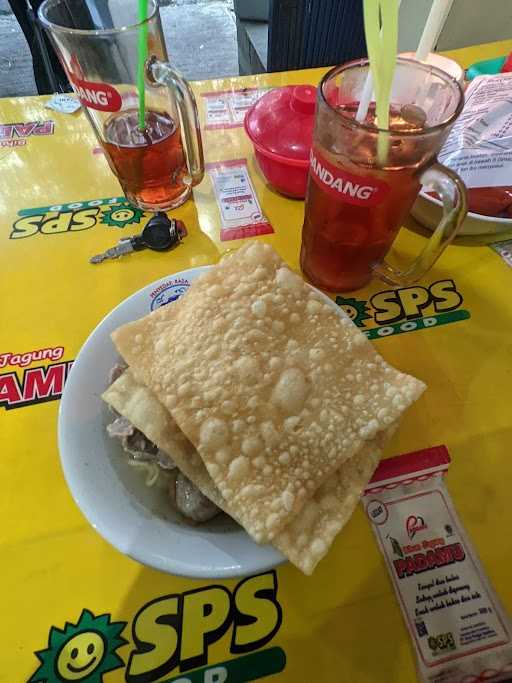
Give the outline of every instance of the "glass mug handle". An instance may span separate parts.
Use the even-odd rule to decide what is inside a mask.
[[[427,243],[419,255],[407,269],[401,270],[389,265],[386,261],[376,264],[373,268],[374,274],[389,284],[400,286],[407,286],[417,281],[427,273],[456,235],[467,212],[467,203],[466,188],[458,175],[440,163],[435,163],[422,173],[420,180],[423,186],[428,186],[440,195],[443,206],[443,213],[440,221]]]
[[[155,56],[147,62],[147,74],[150,81],[168,87],[172,92],[176,100],[182,131],[182,139],[185,149],[188,169],[194,186],[202,181],[204,174],[204,159],[198,112],[195,98],[189,84],[173,69],[169,63],[159,61]]]

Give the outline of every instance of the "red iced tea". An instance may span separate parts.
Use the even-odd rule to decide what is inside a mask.
[[[357,132],[351,132],[350,140],[341,141],[338,151],[327,130],[318,134],[312,153],[301,253],[301,266],[304,273],[314,284],[328,291],[348,291],[360,288],[372,278],[372,265],[384,258],[419,192],[418,161],[423,157],[420,150],[407,149],[415,142],[405,139],[399,141],[398,148],[391,142],[385,167],[377,167],[375,139],[369,145],[364,133],[358,137]],[[406,120],[395,111],[391,116],[390,129],[399,133],[421,131],[421,123]],[[353,118],[355,106],[344,108],[343,114]],[[366,123],[373,124],[373,115],[371,111]],[[365,154],[365,143],[368,148]]]
[[[187,167],[181,140],[179,127],[167,113],[152,111],[146,111],[146,127],[142,131],[138,126],[138,109],[124,111],[109,118],[105,124],[104,133],[105,141],[104,146],[112,169],[116,174],[128,199],[140,206],[155,210],[171,208],[181,203],[190,190]]]
[[[369,71],[368,60],[356,60],[331,70],[322,79],[318,91],[309,178],[302,238],[301,265],[306,276],[317,286],[330,291],[349,291],[362,287],[375,275],[394,285],[405,286],[420,279],[432,266],[457,234],[466,212],[466,196],[463,182],[453,172],[436,162],[436,156],[463,106],[463,93],[458,83],[443,71],[413,60],[397,59],[390,97],[389,120],[380,129],[372,108],[363,123],[356,120],[359,99],[366,86]],[[404,270],[389,264],[384,257],[417,196],[421,184],[440,193],[443,198],[443,216],[439,224],[416,258],[409,262]]]

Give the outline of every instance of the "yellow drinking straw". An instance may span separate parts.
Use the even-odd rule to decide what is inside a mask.
[[[397,56],[398,18],[399,0],[364,0],[364,21],[366,42],[375,95],[378,129],[389,129],[389,110],[390,96]],[[378,133],[378,139],[377,152],[379,164],[385,164],[387,156],[389,143],[388,136]]]
[[[145,65],[147,58],[148,51],[147,40],[148,33],[147,16],[148,7],[147,0],[139,0],[138,7],[139,32],[138,37],[138,54],[137,77],[138,98],[139,106],[139,129],[145,130]]]

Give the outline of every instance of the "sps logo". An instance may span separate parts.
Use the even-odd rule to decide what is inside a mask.
[[[76,625],[67,622],[64,628],[50,627],[47,647],[35,653],[40,662],[28,683],[102,683],[106,678],[127,683],[152,683],[166,678],[166,683],[242,683],[268,677],[284,670],[286,663],[286,653],[278,646],[266,647],[278,633],[282,622],[282,609],[277,597],[278,586],[276,572],[270,572],[242,579],[231,591],[221,585],[207,585],[184,592],[157,597],[141,607],[130,622],[112,620],[109,614],[96,615],[84,609]],[[123,673],[112,679],[108,672],[123,668]]]
[[[114,197],[108,198],[82,201],[36,208],[22,209],[17,213],[19,217],[13,224],[9,239],[18,240],[38,235],[75,234],[81,231],[89,229],[99,224],[122,229],[150,218],[152,214],[143,211],[130,205],[124,197]]]
[[[424,520],[421,516],[410,515],[406,521],[406,529],[409,539],[412,540],[417,532],[427,529],[427,525]]]
[[[416,285],[403,288],[380,291],[374,294],[368,301],[337,296],[335,301],[348,315],[359,328],[368,328],[363,331],[369,340],[374,340],[388,336],[425,329],[469,319],[471,313],[462,307],[463,297],[453,280],[447,279],[434,282],[427,286]]]

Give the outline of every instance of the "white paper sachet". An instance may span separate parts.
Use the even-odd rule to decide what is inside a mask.
[[[416,652],[419,676],[426,683],[458,683],[488,679],[492,670],[492,682],[512,679],[512,626],[486,576],[477,554],[456,512],[444,482],[444,475],[450,463],[447,448],[440,446],[382,461],[367,487],[362,501],[383,555]]]
[[[61,113],[73,113],[77,111],[82,107],[75,95],[60,93],[55,94],[46,102],[45,107],[49,108]]]

